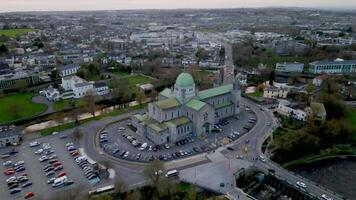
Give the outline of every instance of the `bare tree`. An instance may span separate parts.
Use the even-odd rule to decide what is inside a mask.
[[[78,128],[77,128],[72,132],[71,136],[74,142],[76,142],[81,139],[83,134],[82,133],[80,129]]]
[[[164,164],[162,161],[158,160],[153,160],[155,161],[150,162],[145,168],[143,172],[146,177],[150,180],[155,187],[157,187],[159,184],[161,179],[163,178]]]
[[[87,92],[87,93],[84,97],[80,99],[80,106],[86,111],[92,114],[95,119],[95,112],[97,109],[96,101],[96,97],[94,93],[95,92],[91,90]]]

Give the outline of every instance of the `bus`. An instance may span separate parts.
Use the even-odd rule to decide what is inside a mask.
[[[168,177],[178,176],[179,172],[176,170],[170,170],[172,171],[168,171],[165,176]]]
[[[89,195],[96,195],[112,191],[116,188],[115,187],[114,185],[107,185],[109,186],[105,186],[100,188],[94,189],[96,190],[89,191]]]

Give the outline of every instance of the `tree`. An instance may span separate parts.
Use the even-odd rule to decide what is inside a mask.
[[[153,160],[155,161],[150,162],[145,168],[143,172],[144,176],[146,177],[152,182],[153,186],[157,188],[157,187],[160,183],[161,179],[163,178],[164,164],[162,161],[158,160]]]
[[[273,83],[275,79],[275,72],[273,69],[270,73],[269,80],[269,85],[273,86]]]
[[[136,189],[131,192],[128,192],[126,195],[126,196],[125,200],[140,200],[141,198],[141,194],[139,189]]]
[[[138,90],[135,94],[135,99],[139,104],[141,108],[142,106],[142,104],[145,99],[146,99],[146,95],[145,94],[142,90]]]
[[[95,119],[95,113],[97,109],[96,101],[96,97],[93,90],[89,90],[86,95],[82,98],[80,100],[80,106],[82,107],[88,112],[92,114]]]
[[[186,200],[196,200],[197,198],[197,194],[196,190],[194,186],[191,186],[186,192],[186,193],[183,199]]]
[[[83,134],[82,135],[82,131],[78,128],[77,128],[72,132],[71,136],[74,142],[75,142],[81,139]]]
[[[309,95],[313,93],[314,93],[315,89],[316,91],[316,86],[314,84],[310,83],[309,83],[306,88],[306,92],[307,91]]]

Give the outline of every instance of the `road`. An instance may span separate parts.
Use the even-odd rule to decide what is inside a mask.
[[[260,161],[259,156],[262,155],[262,144],[264,140],[272,134],[273,128],[277,127],[277,123],[274,118],[272,113],[267,109],[263,107],[263,112],[260,106],[249,100],[243,99],[242,103],[249,106],[252,111],[254,111],[257,117],[257,122],[250,132],[241,137],[233,146],[238,147],[245,145],[247,140],[249,140],[248,144],[248,150],[247,159],[251,162],[258,168],[263,171],[267,173],[269,169],[275,170],[275,175],[279,177],[283,180],[293,185],[296,185],[296,182],[299,181],[303,182],[307,185],[306,192],[320,199],[322,194],[325,194],[329,197],[333,198],[334,200],[338,199],[342,199],[342,197],[327,189],[319,185],[288,170],[281,167],[281,166],[264,156],[266,158],[266,162]],[[235,157],[237,152],[232,152],[225,155],[228,157]],[[267,125],[268,122],[271,123],[271,127]]]

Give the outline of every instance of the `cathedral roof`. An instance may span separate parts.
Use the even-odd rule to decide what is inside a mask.
[[[183,87],[195,86],[193,85],[195,85],[193,77],[188,73],[184,73],[186,72],[182,73],[177,77],[175,84],[178,86]]]
[[[231,92],[233,89],[233,85],[231,84],[227,84],[229,85],[225,85],[218,87],[205,90],[199,92],[198,95],[199,99],[206,99],[217,96],[227,93]]]
[[[167,99],[155,102],[156,105],[160,108],[164,110],[164,109],[168,109],[176,107],[180,105],[180,103],[176,100],[178,99],[173,98],[169,98]]]

